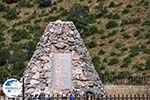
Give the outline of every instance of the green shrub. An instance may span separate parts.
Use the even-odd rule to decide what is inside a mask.
[[[93,41],[86,43],[86,46],[89,48],[94,48],[98,45]]]
[[[131,36],[127,33],[126,32],[122,34],[123,37],[127,39],[129,39]]]
[[[144,53],[149,55],[150,53],[150,48],[144,48],[143,53],[144,51]]]
[[[42,20],[43,19],[39,18],[34,20],[34,24],[40,23]]]
[[[41,7],[48,7],[52,5],[52,1],[54,0],[37,0],[38,6]]]
[[[106,15],[109,11],[108,12],[107,7],[99,6],[98,7],[98,11],[99,11],[97,15],[95,16],[98,18],[105,17]]]
[[[121,24],[120,25],[120,26],[127,25],[128,24],[128,20],[122,20]]]
[[[108,33],[107,37],[111,37],[115,35],[117,32],[116,30],[111,31],[113,32]]]
[[[129,56],[125,58],[124,57],[124,61],[122,65],[120,66],[123,67],[128,67],[128,66],[132,61],[131,57]]]
[[[125,79],[128,75],[129,77],[129,72],[125,71],[122,71],[118,73],[118,78],[121,79]]]
[[[13,20],[13,19],[17,18],[17,12],[16,8],[10,8],[6,13],[6,15],[2,16],[5,18],[9,20]]]
[[[1,0],[4,2],[9,4],[16,3],[19,1],[17,0]]]
[[[128,8],[132,8],[132,5],[129,4],[125,7]]]
[[[145,68],[148,70],[150,69],[150,58],[148,58],[146,62]]]
[[[3,36],[5,34],[1,33],[0,34],[0,42],[4,41],[5,40]]]
[[[85,26],[88,26],[88,22],[84,19],[87,19],[85,18],[89,16],[89,7],[87,6],[82,5],[78,4],[74,4],[70,9],[67,17],[67,20],[69,20],[73,21],[80,33],[82,29],[82,31],[86,30]]]
[[[108,64],[109,65],[114,65],[120,62],[119,61],[117,58],[111,58]]]
[[[0,83],[4,83],[9,76],[10,73],[7,67],[6,66],[4,67],[0,67]]]
[[[144,21],[143,25],[148,26],[150,26],[150,20],[145,20],[145,23]]]
[[[100,73],[101,73],[101,70],[105,69],[104,65],[103,67],[100,61],[98,56],[96,56],[92,58],[92,61],[97,72]]]
[[[112,1],[111,1],[108,6],[109,7],[115,7],[117,5]]]
[[[141,46],[139,45],[135,45],[130,47],[130,52],[136,54],[138,54],[141,50]]]
[[[10,54],[8,49],[6,48],[4,48],[0,50],[0,66],[4,66],[6,64]]]
[[[112,21],[112,20],[108,22],[105,27],[108,29],[114,28],[118,26],[118,23],[116,21]]]
[[[94,25],[90,25],[92,26],[89,26],[88,30],[89,34],[94,34],[98,32],[98,30],[96,26]]]
[[[125,8],[122,12],[122,14],[126,14],[129,13],[129,9]]]
[[[100,51],[99,49],[98,55],[102,55],[106,53],[105,52],[102,48]]]
[[[105,32],[105,31],[102,27],[98,32],[98,34],[104,34]]]
[[[108,19],[120,19],[120,15],[119,17],[118,13],[112,14],[111,12],[108,16],[107,14]]]
[[[67,16],[68,12],[66,9],[62,8],[59,10],[61,11],[59,15],[60,16],[65,17],[63,16]]]
[[[32,41],[30,41],[25,44],[25,48],[27,51],[27,59],[29,60],[32,56],[35,50],[36,46],[36,42]]]
[[[29,0],[20,0],[17,6],[20,7],[27,7],[28,8],[33,7],[33,5],[31,1]]]
[[[134,64],[132,68],[133,70],[138,71],[143,71],[144,69],[144,65],[142,64]]]
[[[22,39],[30,39],[31,37],[29,33],[24,29],[17,29],[19,30],[14,29],[13,31],[12,29],[13,35],[12,36],[12,40],[13,42],[17,42],[21,40]]]
[[[0,32],[2,32],[7,29],[8,29],[8,26],[6,24],[2,23],[0,23]]]
[[[4,12],[6,9],[4,4],[0,3],[0,12]]]
[[[119,49],[120,48],[122,47],[122,43],[118,42],[116,43],[115,44],[115,48]]]

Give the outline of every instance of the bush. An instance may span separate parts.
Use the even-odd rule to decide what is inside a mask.
[[[85,26],[89,25],[87,24],[89,23],[85,20],[87,16],[88,18],[89,14],[89,7],[88,6],[84,6],[79,4],[75,4],[70,8],[67,18],[67,20],[69,20],[73,21],[77,28],[78,28],[79,32],[82,30],[86,30]]]
[[[105,52],[102,48],[100,51],[99,49],[98,55],[102,55],[106,53]]]
[[[12,29],[13,35],[12,36],[12,40],[13,42],[17,42],[21,40],[22,39],[30,39],[31,37],[29,33],[30,32],[28,32],[24,29],[17,29],[19,30],[14,29],[13,31]]]
[[[7,15],[2,16],[5,18],[9,20],[13,20],[13,19],[17,18],[17,12],[16,8],[9,8],[9,9],[6,14]]]
[[[136,71],[143,71],[144,69],[144,65],[142,64],[134,64],[132,68],[133,69]]]
[[[10,73],[7,67],[0,67],[0,83],[4,83],[9,76]]]
[[[36,46],[36,42],[32,41],[29,41],[29,42],[25,44],[25,48],[27,51],[27,59],[29,60],[32,56],[35,50]]]
[[[5,35],[2,33],[0,33],[0,42],[4,41],[5,40],[3,36]]]
[[[4,4],[0,3],[0,12],[4,12],[6,9]]]
[[[116,48],[118,49],[122,47],[122,44],[119,42],[118,41],[115,45],[115,49]]]
[[[149,55],[150,53],[150,48],[144,48],[143,53],[144,51],[144,53]]]
[[[111,58],[108,64],[109,65],[114,65],[120,62],[119,61],[117,58]]]
[[[122,12],[122,14],[126,14],[129,13],[129,9],[125,8]]]
[[[98,34],[104,34],[105,32],[105,31],[102,27],[98,32]]]
[[[122,71],[118,73],[118,78],[121,79],[125,79],[128,75],[129,77],[129,72],[125,71]]]
[[[131,59],[132,60],[130,56],[129,56],[125,58],[124,57],[124,61],[122,65],[120,66],[123,67],[129,67],[127,66],[131,63]]]
[[[128,8],[132,8],[132,5],[129,4],[125,7]]]
[[[144,21],[143,25],[148,26],[150,26],[150,20],[145,20],[145,23]]]
[[[10,54],[8,49],[6,48],[2,49],[0,51],[0,66],[4,66],[6,64]]]
[[[52,0],[37,0],[38,6],[41,7],[48,7],[52,5]]]
[[[117,5],[112,1],[110,2],[108,7],[115,7]]]
[[[107,16],[106,15],[109,11],[108,12],[107,7],[99,7],[98,10],[99,12],[96,17],[99,18]]]
[[[123,37],[127,39],[131,38],[130,37],[130,35],[129,34],[125,32],[125,33],[122,34]]]
[[[131,46],[130,48],[130,52],[136,54],[138,54],[141,50],[141,46],[139,45],[134,45],[136,46]]]
[[[113,28],[118,26],[118,23],[115,21],[110,21],[106,24],[106,28],[109,29]]]
[[[148,58],[146,62],[145,68],[148,70],[150,69],[150,58]]]
[[[120,15],[119,17],[118,13],[112,14],[111,12],[108,16],[107,14],[108,19],[120,19]]]
[[[97,72],[100,73],[101,73],[101,70],[105,69],[104,66],[103,67],[100,61],[98,56],[96,56],[92,58],[92,61]]]
[[[17,6],[20,7],[27,7],[28,8],[33,7],[33,5],[31,1],[27,0],[20,0]]]
[[[89,48],[94,48],[98,45],[93,41],[92,41],[88,43],[86,43],[86,46]]]
[[[97,27],[94,25],[90,25],[92,26],[89,26],[88,31],[89,35],[92,34],[90,35],[97,33],[98,31]]]
[[[1,0],[4,2],[9,4],[16,3],[19,1],[17,0]]]

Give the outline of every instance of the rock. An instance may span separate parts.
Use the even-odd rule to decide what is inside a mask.
[[[51,95],[56,92],[56,91],[61,93],[63,89],[67,88],[68,89],[72,90],[73,89],[78,89],[82,91],[82,92],[86,92],[85,90],[88,88],[93,87],[93,89],[97,91],[97,95],[98,94],[106,95],[106,91],[104,90],[103,85],[99,79],[100,79],[94,68],[93,64],[91,63],[91,59],[89,55],[88,51],[84,45],[79,33],[73,23],[74,22],[66,21],[61,21],[59,20],[55,22],[50,22],[40,39],[39,43],[37,44],[36,49],[32,57],[27,66],[24,74],[25,82],[25,91],[26,89],[25,95],[27,96],[32,95],[34,96],[38,94],[39,96],[42,92],[43,93],[50,95]],[[59,55],[57,59],[53,56],[57,54],[58,53],[65,54],[61,58]],[[57,80],[62,80],[60,83],[59,89],[57,89],[56,84],[58,85],[58,81],[55,79],[58,78]],[[60,64],[55,64],[54,61],[59,59]],[[60,85],[66,82],[67,81],[68,82],[64,85]],[[66,53],[69,56],[65,56]],[[71,86],[68,84],[72,84]],[[58,73],[60,74],[55,74]]]

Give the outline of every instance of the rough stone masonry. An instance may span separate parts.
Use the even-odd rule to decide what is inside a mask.
[[[91,59],[87,50],[80,35],[72,21],[61,21],[59,20],[54,22],[50,22],[45,30],[36,47],[36,49],[24,73],[25,87],[25,96],[27,97],[31,95],[36,96],[34,95],[39,95],[43,93],[47,95],[51,95],[56,93],[60,93],[63,91],[73,90],[77,90],[84,93],[89,92],[89,91],[95,94],[106,95],[106,93],[103,86],[101,81],[91,61]]]

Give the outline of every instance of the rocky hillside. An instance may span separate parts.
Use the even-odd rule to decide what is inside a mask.
[[[19,78],[22,74],[35,49],[36,44],[43,33],[45,28],[50,21],[61,20],[69,20],[73,21],[80,33],[85,43],[88,48],[93,59],[93,62],[98,73],[106,77],[117,76],[115,77],[123,78],[127,76],[146,75],[150,75],[150,11],[150,0],[0,0],[0,82],[2,82],[8,77],[15,77]],[[107,81],[111,81],[111,77]]]

